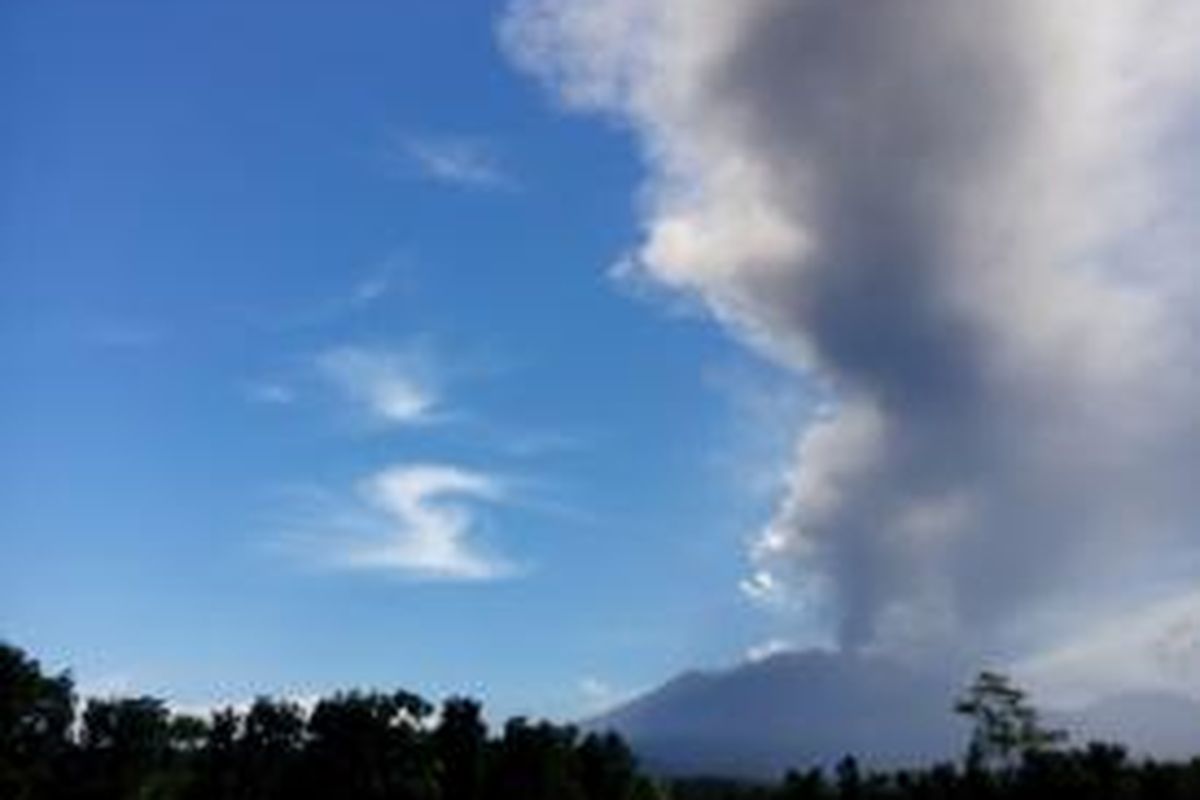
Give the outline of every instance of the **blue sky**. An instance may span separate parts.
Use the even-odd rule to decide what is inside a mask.
[[[494,42],[498,4],[403,2],[309,3],[13,2],[0,8],[0,267],[4,276],[0,305],[0,633],[55,666],[71,665],[85,690],[155,692],[187,704],[243,699],[257,692],[309,694],[343,686],[404,686],[436,697],[459,690],[484,696],[496,716],[520,712],[570,717],[696,664],[729,663],[774,634],[779,623],[740,594],[746,539],[771,511],[760,466],[784,457],[806,401],[799,387],[754,359],[698,314],[613,280],[609,268],[636,237],[640,168],[633,141],[616,125],[565,115],[535,82],[512,70]]]

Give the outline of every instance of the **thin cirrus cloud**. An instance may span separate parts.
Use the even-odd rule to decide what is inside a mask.
[[[371,270],[364,275],[350,287],[346,295],[340,299],[333,310],[344,313],[362,311],[383,301],[392,295],[403,292],[408,284],[406,274],[410,267],[410,259],[403,251],[393,251]]]
[[[415,425],[428,424],[438,419],[440,402],[433,367],[428,357],[411,348],[407,350],[353,346],[340,346],[323,351],[316,356],[314,365],[318,374],[373,420],[385,425]]]
[[[115,350],[145,350],[161,344],[167,337],[165,330],[159,326],[138,320],[112,318],[98,320],[79,326],[80,334],[88,344],[101,348]]]
[[[367,306],[376,302],[387,295],[394,287],[394,281],[390,271],[384,270],[367,277],[355,284],[349,298],[350,305],[359,308]]]
[[[296,394],[293,388],[281,382],[273,381],[257,381],[247,384],[244,388],[247,399],[254,403],[269,405],[289,405],[296,401]]]
[[[522,571],[518,564],[479,542],[487,507],[511,502],[510,491],[495,475],[446,464],[430,463],[406,463],[389,466],[360,482],[352,500],[335,503],[305,525],[309,532],[297,540],[303,544],[303,552],[325,568],[387,573],[413,580],[467,582],[491,581],[518,576]]]
[[[413,171],[432,181],[458,187],[484,189],[512,189],[516,183],[501,163],[492,144],[481,138],[455,135],[425,136],[395,136],[386,151],[386,158],[391,165],[406,172]]]
[[[275,308],[242,309],[244,322],[257,330],[277,334],[333,326],[385,305],[389,299],[404,292],[409,284],[407,279],[408,259],[403,252],[393,252],[371,268],[361,273],[357,280],[341,288],[325,292],[320,299],[310,298]]]

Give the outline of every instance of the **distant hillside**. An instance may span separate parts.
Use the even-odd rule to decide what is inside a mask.
[[[668,776],[701,774],[772,779],[790,767],[831,766],[849,752],[873,767],[915,766],[960,757],[970,734],[965,723],[950,711],[961,686],[953,679],[931,677],[884,659],[820,651],[783,653],[721,671],[689,672],[640,697],[583,724],[588,729],[612,729],[624,735],[649,769]],[[1130,694],[1109,698],[1077,713],[1047,713],[1048,724],[1069,729],[1073,743],[1100,740],[1125,743],[1133,755],[1150,754],[1162,758],[1186,758],[1200,752],[1200,703],[1173,694]]]
[[[1162,759],[1189,759],[1200,753],[1200,703],[1186,696],[1164,692],[1140,692],[1117,695],[1100,701],[1079,713],[1061,716],[1061,724],[1073,732],[1073,739],[1080,741],[1091,739],[1123,742],[1134,755],[1150,755]]]
[[[667,774],[710,774],[770,778],[790,767],[832,763],[851,752],[862,762],[877,766],[911,765],[952,757],[960,752],[967,733],[950,710],[957,687],[948,680],[934,680],[882,659],[817,651],[781,653],[724,671],[686,673],[657,689],[586,723],[586,727],[616,729],[630,742],[650,769]]]

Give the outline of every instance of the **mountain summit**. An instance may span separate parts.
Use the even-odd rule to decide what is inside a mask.
[[[762,778],[776,777],[790,767],[830,766],[849,753],[873,767],[921,764],[958,755],[967,736],[964,724],[953,716],[954,681],[934,679],[891,661],[874,657],[813,650],[781,653],[721,671],[685,673],[656,689],[584,724],[589,729],[614,729],[629,741],[649,768],[667,774],[707,774]]]
[[[963,676],[940,677],[879,657],[827,651],[788,651],[723,670],[688,672],[627,703],[584,723],[586,730],[615,730],[628,740],[649,769],[666,775],[703,775],[774,779],[790,768],[830,767],[847,754],[872,767],[891,768],[922,765],[961,757],[970,733],[966,721],[956,717],[951,708],[963,685]],[[1065,729],[1075,745],[1094,740],[1123,743],[1134,756],[1185,757],[1200,750],[1200,702],[1178,693],[1133,693],[1109,696],[1076,711],[1044,710],[1048,726]]]

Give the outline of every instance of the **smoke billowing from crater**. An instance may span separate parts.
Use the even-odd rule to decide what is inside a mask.
[[[1131,3],[1126,0],[1011,0],[970,3],[934,0],[516,0],[503,25],[504,40],[518,62],[542,76],[569,105],[608,114],[636,132],[648,167],[643,236],[624,268],[703,302],[716,318],[755,348],[832,391],[836,411],[797,434],[796,455],[775,513],[753,549],[752,591],[832,607],[843,645],[913,652],[952,643],[969,651],[1026,645],[1035,618],[1093,611],[1163,579],[1163,564],[1175,565],[1174,580],[1198,577],[1183,567],[1200,544],[1200,228],[1200,160],[1190,143],[1200,131],[1200,8],[1191,2]]]

